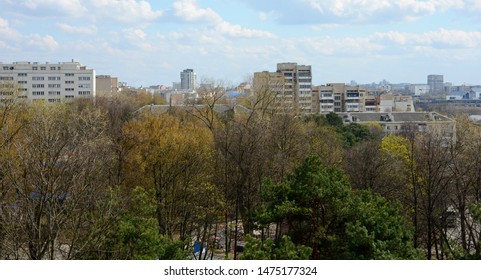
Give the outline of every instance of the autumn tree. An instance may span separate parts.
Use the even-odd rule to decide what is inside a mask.
[[[194,220],[196,216],[195,209],[199,191],[210,182],[212,171],[212,134],[205,128],[199,127],[188,121],[182,122],[178,119],[169,115],[157,115],[147,114],[139,119],[130,121],[124,128],[124,135],[125,139],[124,146],[128,147],[127,164],[125,171],[129,173],[124,185],[127,189],[137,186],[152,188],[156,203],[156,217],[159,233],[172,239],[176,236],[183,240],[190,238],[193,230],[192,225],[201,226]],[[201,198],[211,203],[210,196]]]
[[[20,137],[12,146],[15,157],[8,164],[11,171],[8,175],[11,193],[9,204],[13,207],[7,213],[8,225],[11,230],[9,238],[14,257],[37,259],[73,258],[73,252],[83,249],[79,242],[82,236],[82,242],[88,242],[85,235],[92,237],[93,232],[90,226],[101,222],[101,220],[92,221],[89,213],[98,211],[98,200],[102,200],[106,185],[105,168],[109,163],[108,139],[104,137],[105,128],[103,118],[98,110],[88,111],[77,114],[64,105],[37,105],[29,110],[28,122]]]

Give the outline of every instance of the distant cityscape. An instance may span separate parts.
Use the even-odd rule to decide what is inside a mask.
[[[353,80],[349,83],[329,83],[317,86],[312,79],[312,65],[299,65],[293,61],[287,63],[278,63],[275,71],[262,71],[253,73],[253,79],[225,89],[232,97],[256,95],[268,89],[276,94],[276,105],[299,114],[324,113],[333,112],[415,112],[415,106],[413,100],[444,100],[448,101],[481,100],[481,85],[455,85],[445,81],[443,74],[431,74],[427,75],[425,84],[400,83],[393,84],[385,80],[368,84],[359,84]],[[10,87],[4,85],[9,83],[16,85],[20,98],[24,98],[32,101],[61,102],[77,98],[90,98],[100,96],[111,96],[127,89],[133,89],[126,83],[109,75],[97,75],[95,70],[83,65],[79,62],[73,60],[69,62],[54,63],[22,62],[0,63],[0,82],[4,84],[0,90],[0,96],[11,96]],[[205,95],[209,88],[220,86],[209,82],[198,83],[195,69],[185,69],[180,72],[180,81],[173,81],[172,86],[162,85],[154,85],[137,89],[144,90],[153,95],[160,95],[168,104],[175,105],[183,104],[188,100],[195,100],[199,98],[199,92]]]

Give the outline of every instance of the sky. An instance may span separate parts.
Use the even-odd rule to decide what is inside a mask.
[[[197,82],[212,81],[230,85],[236,85],[249,79],[255,72],[276,70],[276,63],[293,62],[312,66],[314,85],[355,80],[359,83],[368,83],[386,80],[392,83],[426,83],[428,74],[443,74],[445,82],[456,84],[481,84],[481,0],[237,0],[4,0],[0,0],[0,62],[7,63],[21,61],[57,63],[74,60],[96,71],[97,75],[113,75],[132,86],[169,85],[180,80],[180,71],[191,67],[197,74]]]

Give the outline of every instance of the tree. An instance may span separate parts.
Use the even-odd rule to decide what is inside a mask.
[[[104,138],[105,124],[102,114],[97,110],[86,110],[79,114],[73,111],[66,105],[37,105],[29,110],[29,119],[21,135],[12,146],[14,157],[8,163],[10,188],[9,205],[13,206],[6,214],[10,231],[9,242],[16,252],[11,252],[15,257],[37,259],[73,258],[73,252],[81,251],[84,244],[79,244],[80,240],[88,242],[84,237],[89,235],[91,225],[101,221],[91,221],[91,213],[100,211],[98,201],[104,198],[106,186],[105,166],[109,165],[108,139]]]
[[[411,244],[412,235],[398,208],[392,206],[384,199],[369,192],[352,192],[346,177],[339,169],[323,166],[319,158],[310,156],[290,174],[286,178],[284,182],[277,184],[267,182],[263,191],[264,207],[259,211],[258,220],[260,224],[265,225],[272,223],[278,223],[277,240],[283,235],[289,235],[294,243],[312,248],[312,259],[354,259],[395,258],[415,258],[419,256]],[[386,220],[387,215],[392,218]]]
[[[192,201],[196,197],[198,189],[210,181],[210,177],[212,173],[212,134],[205,128],[199,127],[187,121],[182,122],[171,115],[154,115],[148,114],[137,120],[130,121],[124,128],[124,146],[128,152],[126,170],[128,177],[124,183],[127,192],[134,186],[142,186],[152,188],[156,199],[156,217],[158,225],[159,234],[164,235],[171,239],[177,234],[183,239],[190,238],[187,223],[192,223],[191,219],[194,215]]]
[[[249,235],[246,238],[247,240],[243,254],[241,259],[246,260],[304,260],[308,259],[312,252],[312,248],[302,245],[297,245],[292,242],[289,236],[286,235],[282,236],[280,240],[276,241],[269,239],[263,241],[259,239],[256,239]]]

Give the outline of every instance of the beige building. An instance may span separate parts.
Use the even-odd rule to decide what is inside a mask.
[[[296,63],[277,63],[277,72],[260,72],[254,73],[254,81],[252,90],[254,94],[260,96],[269,93],[274,95],[276,110],[281,110],[287,112],[292,112],[296,114],[308,114],[313,112],[312,81],[312,70],[311,66],[299,65]]]
[[[411,96],[399,96],[391,94],[383,94],[379,96],[380,101],[379,104],[379,108],[378,112],[415,112],[413,100]]]
[[[386,134],[391,133],[397,134],[411,130],[422,132],[430,132],[442,138],[444,143],[447,145],[456,141],[456,122],[452,119],[435,112],[393,112],[387,113],[375,112],[353,112],[351,113],[339,113],[338,115],[343,119],[345,123],[354,123],[367,124],[378,123],[383,129]]]
[[[104,96],[109,97],[113,96],[119,92],[118,83],[118,78],[116,77],[112,77],[109,75],[97,75],[96,78],[96,92],[98,96]]]
[[[79,98],[93,98],[96,94],[96,87],[95,70],[89,69],[78,62],[73,61],[69,62],[64,62],[56,64],[32,62],[16,62],[8,64],[0,63],[0,83],[4,84],[0,92],[0,98],[5,96],[12,95],[12,90],[7,90],[5,84],[13,85],[18,92],[18,97],[33,101],[59,102]]]
[[[363,112],[366,110],[365,106],[365,102],[366,92],[365,88],[361,86],[349,86],[342,83],[333,83],[325,85],[319,87],[319,101],[320,103],[319,107],[319,113],[338,112]]]

